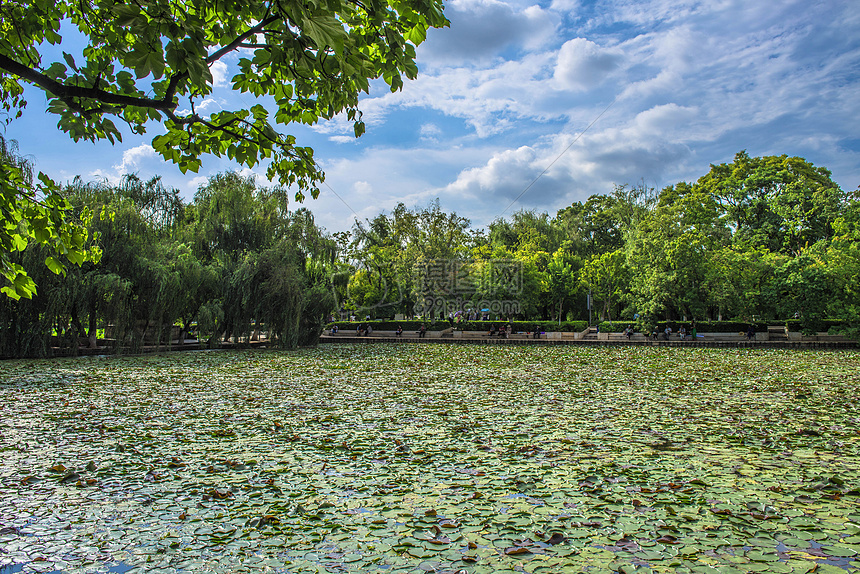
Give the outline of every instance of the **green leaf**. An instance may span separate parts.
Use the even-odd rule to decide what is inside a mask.
[[[341,22],[333,16],[324,16],[312,15],[303,21],[304,29],[305,33],[314,41],[317,47],[321,50],[327,47],[333,48],[338,56],[343,55],[344,43],[346,35]]]
[[[58,275],[65,275],[66,271],[64,267],[58,260],[53,257],[49,256],[45,261],[46,266],[53,272]]]
[[[62,52],[64,60],[66,61],[70,68],[71,68],[76,71],[78,71],[78,69],[76,65],[73,56],[65,52]]]

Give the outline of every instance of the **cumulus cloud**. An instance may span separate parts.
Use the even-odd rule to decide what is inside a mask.
[[[526,145],[516,149],[502,151],[496,154],[483,166],[470,168],[462,171],[454,182],[447,187],[446,191],[465,195],[474,198],[484,195],[491,194],[495,197],[501,197],[512,198],[519,194],[540,171],[535,164],[536,155],[534,150]]]
[[[682,130],[687,127],[689,123],[698,117],[698,109],[693,106],[680,106],[674,103],[670,103],[653,107],[637,114],[633,124],[642,134],[667,133],[680,128]]]
[[[609,77],[611,73],[619,67],[623,59],[623,55],[619,49],[602,47],[595,43],[584,38],[576,38],[565,43],[559,51],[557,62],[554,73],[554,78],[560,85],[575,90],[584,91],[598,86]]]
[[[251,177],[255,181],[256,185],[261,186],[266,186],[270,183],[263,170],[248,168],[250,167],[243,167],[237,170],[239,175],[246,178]]]
[[[196,111],[200,113],[209,113],[207,112],[223,109],[223,107],[226,102],[223,100],[215,99],[217,98],[207,97],[196,106]]]
[[[379,147],[365,149],[359,156],[352,158],[340,158],[325,164],[326,185],[322,187],[319,198],[306,204],[313,212],[317,221],[330,230],[348,229],[356,217],[361,220],[373,217],[383,211],[391,211],[400,201],[409,207],[424,206],[437,197],[444,196],[443,189],[448,182],[448,174],[477,163],[489,153],[486,149],[452,147],[444,149],[421,147],[417,148]],[[460,212],[468,207],[462,202],[449,198],[442,203],[444,208]]]
[[[352,188],[355,193],[360,196],[370,196],[373,192],[373,185],[366,181],[357,181],[353,184]]]
[[[576,14],[582,12],[582,4],[581,0],[553,0],[550,9],[556,12]]]
[[[117,185],[120,181],[121,177],[114,172],[106,171],[100,168],[98,168],[91,171],[87,174],[90,179],[98,181],[105,181],[112,185]],[[73,174],[66,173],[67,177]]]
[[[461,118],[482,138],[505,131],[520,118],[540,118],[557,117],[558,111],[546,107],[545,102],[553,96],[546,81],[549,75],[552,54],[543,52],[524,57],[515,61],[507,61],[488,68],[455,67],[440,69],[436,73],[421,75],[415,82],[410,82],[402,92],[388,93],[364,99],[360,104],[370,131],[374,124],[383,122],[393,108],[417,108],[432,109],[451,117]]]
[[[148,144],[144,144],[125,150],[122,155],[122,163],[112,166],[119,175],[135,172],[149,160],[157,157],[156,151]]]
[[[690,158],[690,150],[684,146],[661,141],[629,141],[629,134],[617,130],[608,130],[585,140],[579,140],[571,146],[573,136],[569,134],[558,136],[541,147],[499,151],[483,165],[463,170],[451,184],[439,190],[439,195],[468,204],[477,224],[485,225],[498,217],[523,208],[545,210],[551,213],[576,201],[583,201],[592,194],[610,192],[615,185],[636,184],[641,181],[652,187],[662,187]]]
[[[195,192],[201,187],[207,184],[209,177],[200,175],[190,179],[186,183],[187,188]]]

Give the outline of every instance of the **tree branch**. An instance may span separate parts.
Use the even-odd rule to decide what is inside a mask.
[[[247,38],[260,32],[268,25],[280,19],[280,16],[270,16],[258,24],[240,35],[227,45],[212,54],[205,59],[206,64],[210,64],[218,60],[226,54],[234,50],[242,44]]]
[[[103,112],[103,108],[86,109],[73,101],[77,99],[91,99],[107,104],[148,108],[171,113],[178,105],[173,99],[180,82],[188,77],[187,72],[178,73],[171,76],[164,97],[159,99],[129,96],[106,91],[94,86],[90,88],[63,84],[36,70],[26,66],[0,53],[0,68],[20,77],[54,95],[78,112],[86,114]],[[211,64],[238,47],[249,37],[260,32],[268,25],[278,20],[280,16],[270,16],[235,39],[227,45],[210,55],[204,60],[207,64]]]
[[[158,100],[128,96],[105,91],[101,89],[65,85],[4,55],[0,54],[0,68],[18,76],[53,94],[74,108],[84,111],[79,105],[72,106],[69,99],[83,98],[95,100],[108,104],[152,108],[165,111],[174,109],[177,104],[172,101],[172,93],[178,80],[176,76],[171,79],[167,94],[164,99]]]

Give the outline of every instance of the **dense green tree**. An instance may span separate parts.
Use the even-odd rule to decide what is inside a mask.
[[[277,228],[283,223],[279,211],[263,210],[253,176],[244,177],[233,171],[218,174],[209,178],[206,184],[200,187],[195,195],[193,205],[196,210],[195,220],[198,227],[195,237],[195,245],[197,256],[206,261],[218,258],[233,260],[241,259],[246,252],[259,250],[271,244],[282,230]]]
[[[598,316],[600,320],[611,320],[620,318],[612,311],[619,302],[628,282],[625,253],[621,249],[613,251],[594,255],[584,263],[581,273],[581,280],[583,285],[589,292],[595,301],[599,301]]]
[[[580,289],[581,285],[580,279],[580,272],[583,265],[582,261],[578,256],[570,254],[568,249],[562,245],[552,256],[547,265],[545,290],[556,305],[555,311],[558,322],[562,321],[565,316],[564,310],[566,304],[570,303]]]
[[[625,244],[628,232],[648,214],[657,200],[652,190],[643,185],[632,186],[626,185],[616,185],[610,194],[596,194],[589,197],[585,203],[577,202],[557,212],[554,222],[579,255],[585,258],[619,249]]]
[[[0,298],[0,357],[44,356],[50,353],[52,347],[70,348],[75,349],[78,345],[78,334],[69,330],[69,301],[78,289],[78,284],[73,281],[74,269],[70,270],[70,277],[53,273],[43,263],[50,250],[47,246],[32,242],[23,250],[11,254],[12,261],[30,270],[31,276],[40,286],[39,292],[29,297],[12,298],[4,296]],[[51,336],[54,331],[59,334],[55,337]]]
[[[833,315],[829,314],[838,306],[840,290],[838,286],[838,275],[828,267],[822,257],[821,245],[802,250],[796,257],[784,257],[782,264],[776,267],[770,281],[762,288],[762,295],[777,317],[798,317],[804,330],[813,332],[822,330],[823,321]]]
[[[833,310],[833,316],[844,320],[849,324],[855,337],[860,339],[860,200],[860,188],[851,194],[851,200],[847,205],[841,216],[834,223],[834,237],[828,246],[826,257],[826,263],[836,278],[836,292],[831,295],[839,302]]]
[[[654,317],[664,315],[670,318],[701,318],[710,314],[713,306],[711,295],[705,288],[710,267],[709,254],[730,242],[730,232],[721,217],[717,202],[709,195],[701,192],[685,183],[666,187],[661,193],[658,203],[646,218],[641,219],[630,235],[625,248],[631,275],[630,296],[634,312],[644,316]]]
[[[556,216],[556,222],[573,244],[577,246],[580,254],[586,257],[619,249],[623,244],[623,236],[620,222],[615,209],[618,201],[611,195],[598,194],[590,196],[585,203],[577,202],[559,211]]]
[[[0,135],[0,273],[6,279],[0,291],[15,299],[32,297],[37,291],[36,284],[27,272],[34,273],[34,268],[22,265],[21,257],[15,257],[32,243],[44,244],[47,248],[38,252],[44,257],[39,261],[32,261],[30,265],[45,265],[56,274],[65,273],[68,263],[79,265],[88,261],[98,261],[100,250],[91,246],[87,227],[95,212],[89,209],[78,210],[75,217],[70,215],[71,205],[62,195],[57,184],[41,172],[36,177],[29,162],[17,154],[17,148],[14,142],[9,143]],[[0,76],[0,98],[2,98],[4,77]]]
[[[251,178],[228,172],[214,176],[198,190],[191,208],[192,245],[208,280],[222,287],[215,298],[210,292],[202,293],[194,303],[203,320],[208,339],[214,345],[220,337],[246,339],[264,327],[278,344],[289,346],[315,340],[321,319],[309,317],[321,303],[327,315],[332,311],[331,280],[335,270],[337,243],[318,229],[309,210],[288,211],[285,196],[280,188],[259,188]],[[305,300],[306,291],[321,292],[327,296]]]
[[[557,250],[564,238],[560,230],[554,224],[548,214],[525,210],[521,210],[513,214],[510,221],[502,219],[496,220],[489,225],[489,240],[491,244],[502,246],[511,251],[539,252],[552,253]]]
[[[696,182],[695,187],[698,192],[710,194],[720,205],[733,229],[735,243],[753,248],[764,247],[774,252],[799,253],[803,248],[833,235],[833,222],[840,214],[845,202],[844,192],[833,182],[828,169],[817,167],[800,157],[779,156],[751,157],[744,151],[737,153],[732,164],[711,165],[711,171]]]
[[[192,324],[199,316],[201,308],[218,300],[221,293],[221,278],[224,272],[217,261],[205,263],[198,258],[186,243],[174,243],[170,248],[168,259],[172,271],[176,274],[178,282],[177,290],[174,294],[177,318],[181,321],[181,329],[178,339],[182,343]]]
[[[154,332],[158,340],[170,333],[169,328],[181,311],[180,281],[171,261],[171,239],[181,221],[184,209],[175,189],[165,188],[158,177],[144,181],[130,174],[114,187],[104,184],[86,184],[78,179],[63,192],[79,207],[96,206],[111,213],[111,218],[93,222],[93,228],[98,234],[103,255],[98,265],[88,264],[82,268],[81,279],[82,288],[74,304],[71,319],[76,328],[94,344],[96,331],[100,323],[112,323],[115,337],[119,343],[128,343],[137,346],[143,344],[146,331]]]
[[[809,217],[801,234],[787,225],[791,193],[769,197],[761,224],[796,245],[800,236],[819,239],[796,249],[750,238],[763,237],[755,226],[739,228],[737,214],[708,185],[681,183],[667,187],[657,196],[643,186],[616,186],[606,200],[596,196],[555,215],[524,211],[494,222],[486,232],[469,230],[469,220],[442,210],[438,202],[413,210],[402,204],[333,237],[319,228],[307,208],[290,212],[283,188],[259,188],[252,179],[226,172],[210,179],[187,206],[156,178],[146,182],[130,175],[116,186],[77,180],[63,191],[72,214],[88,209],[113,215],[90,220],[86,235],[99,238],[100,262],[88,261],[57,275],[46,265],[35,265],[34,278],[50,289],[29,299],[4,298],[0,307],[0,352],[5,356],[44,354],[57,346],[97,345],[100,331],[108,328],[120,347],[165,343],[176,322],[184,332],[196,322],[199,337],[213,347],[226,338],[241,345],[266,331],[273,343],[288,347],[315,343],[329,314],[343,309],[379,318],[412,313],[426,292],[434,299],[423,314],[490,307],[492,318],[555,319],[585,317],[584,293],[591,289],[601,319],[630,319],[637,312],[647,321],[666,319],[800,320],[805,331],[822,330],[825,319],[840,319],[843,331],[860,337],[860,191],[840,197],[838,214],[820,212],[820,227]],[[8,256],[23,269],[48,257],[50,246],[34,241]],[[828,187],[821,197],[836,198],[840,193]]]
[[[352,242],[348,250],[353,275],[349,282],[350,290],[356,297],[347,297],[341,302],[363,315],[391,315],[395,313],[412,314],[417,305],[421,309],[426,296],[453,300],[459,295],[455,292],[456,274],[464,269],[459,265],[466,262],[473,239],[468,230],[470,223],[468,219],[443,211],[437,199],[424,208],[410,209],[399,203],[389,215],[381,214],[365,223],[355,222],[352,233]],[[428,272],[432,275],[444,274],[445,280],[428,282]]]
[[[307,282],[303,272],[304,263],[300,253],[291,245],[283,241],[261,252],[248,252],[229,278],[224,300],[225,322],[227,332],[237,338],[251,339],[252,330],[258,330],[263,324],[273,341],[285,347],[294,347],[298,344],[300,320],[304,305]]]
[[[762,290],[773,274],[774,268],[785,257],[770,252],[765,249],[749,250],[741,250],[733,246],[724,246],[707,254],[706,275],[704,287],[710,299],[716,307],[715,319],[730,318],[740,318],[747,320],[757,317],[775,318],[779,316],[771,310],[761,296]]]

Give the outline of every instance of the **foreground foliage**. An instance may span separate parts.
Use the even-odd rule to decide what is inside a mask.
[[[91,236],[87,228],[94,216],[89,208],[80,210],[75,217],[68,217],[72,206],[61,193],[58,185],[40,171],[36,176],[30,161],[18,155],[15,141],[8,143],[0,134],[0,224],[0,273],[5,279],[0,291],[11,299],[32,298],[38,291],[32,277],[21,263],[21,253],[31,245],[31,251],[40,249],[38,260],[32,267],[41,272],[48,268],[53,274],[66,274],[66,264],[81,265],[87,262],[98,262],[101,254],[97,246],[91,245]]]
[[[860,568],[860,444],[860,354],[703,350],[347,345],[291,352],[188,353],[180,356],[0,363],[0,446],[1,563],[28,563],[26,571],[90,571],[119,560],[137,570],[324,572],[355,570],[394,572],[671,572],[846,572]]]
[[[123,140],[114,120],[121,121],[132,133],[143,134],[152,120],[161,124],[166,132],[153,138],[152,147],[183,171],[197,171],[203,155],[225,156],[250,168],[268,159],[268,179],[297,187],[297,200],[307,190],[316,198],[323,175],[313,158],[313,149],[296,146],[296,137],[278,132],[275,126],[295,123],[314,124],[343,112],[354,124],[356,137],[365,131],[358,105],[359,93],[369,91],[369,81],[382,77],[394,92],[403,86],[402,76],[416,78],[415,47],[424,41],[428,28],[447,26],[441,3],[430,0],[310,3],[257,0],[238,3],[214,3],[198,0],[160,0],[143,3],[129,3],[113,0],[12,2],[0,3],[0,110],[17,117],[27,103],[24,85],[42,90],[48,100],[47,111],[59,116],[58,127],[75,140]],[[238,55],[238,72],[229,80],[232,90],[261,98],[274,112],[261,103],[245,109],[228,109],[205,115],[203,101],[216,88],[217,67],[226,75],[225,56]],[[85,46],[76,53],[77,41]]]
[[[121,122],[132,134],[144,134],[154,121],[161,128],[151,142],[153,149],[184,172],[197,172],[205,155],[225,156],[248,168],[267,163],[267,177],[293,189],[297,201],[318,196],[324,176],[309,147],[301,146],[279,127],[297,123],[312,125],[342,114],[353,123],[356,138],[366,131],[357,99],[375,79],[382,78],[394,92],[402,88],[403,78],[416,78],[415,48],[425,40],[428,28],[448,26],[440,1],[414,0],[315,3],[259,0],[223,4],[199,0],[155,0],[150,2],[10,0],[0,3],[0,116],[6,125],[20,116],[35,88],[47,98],[47,112],[58,115],[58,127],[74,140],[122,142]],[[74,218],[58,186],[42,173],[35,184],[0,138],[0,275],[6,278],[0,291],[13,298],[31,297],[38,291],[31,275],[45,263],[55,273],[63,272],[66,264],[79,265],[99,258],[87,248],[86,221]],[[239,67],[228,81],[232,92],[252,95],[258,103],[233,107],[223,98],[217,98],[229,108],[205,114],[206,103],[229,70],[224,60],[234,54]],[[34,267],[25,267],[8,257],[32,244],[54,249]]]

